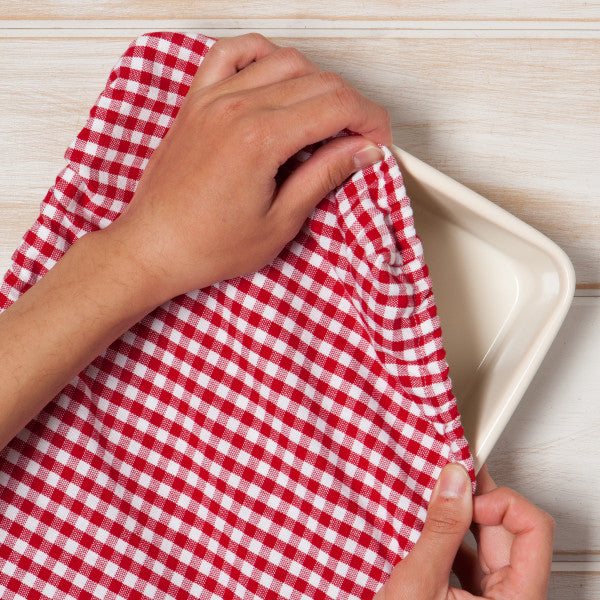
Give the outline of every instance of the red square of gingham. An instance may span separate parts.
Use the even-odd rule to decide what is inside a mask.
[[[5,448],[0,463],[1,598],[12,598],[208,598],[365,599],[371,597],[418,539],[433,485],[446,461],[461,461],[472,474],[472,462],[451,391],[431,285],[398,166],[387,148],[384,161],[358,173],[321,202],[299,235],[272,264],[255,274],[180,296],[158,308],[121,337],[78,376]],[[0,308],[6,308],[50,269],[77,237],[110,224],[130,200],[146,162],[172,123],[198,66],[214,39],[160,32],[137,38],[116,65],[84,128],[66,153],[68,163],[43,201],[39,218],[26,234],[1,287]]]

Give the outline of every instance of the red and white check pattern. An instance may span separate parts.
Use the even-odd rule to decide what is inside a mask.
[[[446,461],[460,461],[472,472],[472,463],[451,392],[431,286],[398,166],[387,148],[384,162],[354,175],[343,187],[323,200],[299,235],[274,263],[253,275],[180,296],[155,310],[98,356],[6,449],[0,459],[1,598],[295,598],[370,598],[419,538],[433,484]],[[68,162],[44,200],[38,220],[26,234],[0,289],[0,308],[5,308],[49,270],[77,237],[111,223],[129,201],[146,162],[170,126],[198,66],[214,40],[169,33],[143,35],[132,44],[116,66],[85,127],[65,154]],[[311,148],[296,157],[305,160]]]

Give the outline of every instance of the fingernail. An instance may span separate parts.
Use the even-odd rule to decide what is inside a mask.
[[[353,158],[355,167],[358,170],[369,166],[384,159],[384,152],[379,147],[372,145],[363,148],[354,154]]]
[[[445,498],[460,498],[464,495],[470,480],[469,476],[463,467],[457,464],[447,464],[442,471],[438,482],[439,490],[439,495]]]

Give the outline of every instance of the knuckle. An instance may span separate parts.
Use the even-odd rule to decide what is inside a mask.
[[[339,110],[349,113],[353,113],[358,109],[360,104],[358,96],[355,90],[350,85],[345,82],[342,83],[344,84],[334,89],[334,100]]]
[[[220,38],[214,43],[209,52],[214,56],[219,57],[225,57],[231,52],[235,52],[237,48],[245,46],[261,46],[268,42],[267,38],[260,34],[255,32],[251,32],[243,35],[227,38]]]
[[[324,168],[322,178],[323,176],[323,188],[327,190],[331,190],[337,187],[341,182],[344,178],[340,167],[332,164],[327,164]]]
[[[229,41],[227,38],[221,38],[215,42],[209,51],[212,55],[218,57],[222,57],[226,55],[228,51]]]
[[[452,535],[460,533],[466,528],[463,520],[456,516],[455,511],[449,508],[439,508],[436,510],[431,512],[427,518],[427,527],[432,533],[440,535]]]
[[[301,227],[297,225],[296,215],[290,210],[274,210],[272,209],[269,214],[269,225],[266,229],[266,233],[264,241],[272,249],[276,249],[273,253],[275,257],[279,250],[284,247],[287,243],[295,237]]]
[[[319,78],[322,85],[329,89],[333,89],[337,88],[342,87],[346,84],[345,80],[337,73],[333,71],[321,71],[319,74]]]
[[[291,47],[282,47],[276,51],[278,59],[285,63],[294,69],[298,69],[306,64],[307,60],[301,52],[295,48]]]
[[[257,32],[250,32],[241,37],[245,37],[248,42],[259,44],[268,41],[266,37],[261,34]]]
[[[493,572],[484,576],[482,583],[489,597],[500,598],[508,600],[517,600],[522,597],[521,595],[521,590],[515,590],[513,586],[507,583],[502,571],[498,572]]]
[[[281,225],[278,240],[278,247],[282,247],[289,242],[294,239],[300,230],[307,216],[302,214],[295,213],[291,213],[283,224]]]
[[[389,111],[384,107],[378,104],[379,108],[381,121],[385,123],[388,128],[392,127],[391,126],[391,117]]]
[[[524,500],[528,502],[515,490],[506,486],[499,486],[492,491],[500,498],[504,498],[511,504],[517,502],[517,503]]]
[[[272,142],[272,135],[268,124],[264,116],[260,114],[253,114],[252,117],[244,118],[240,120],[239,129],[239,142],[245,146],[247,151],[255,155],[255,153],[264,157],[265,153],[269,152]]]
[[[212,107],[216,119],[221,123],[234,120],[247,110],[248,106],[248,98],[241,94],[229,94],[231,95],[221,96],[213,100]]]
[[[556,528],[556,522],[554,518],[549,514],[543,511],[542,516],[542,522],[545,529],[553,536]]]

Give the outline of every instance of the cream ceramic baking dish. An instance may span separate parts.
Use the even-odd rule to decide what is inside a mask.
[[[417,233],[422,239],[426,261],[430,269],[453,386],[465,431],[477,468],[485,461],[517,406],[551,344],[568,310],[574,294],[575,278],[573,267],[565,253],[547,237],[491,202],[399,148],[392,145],[391,149],[398,160],[413,208]]]

